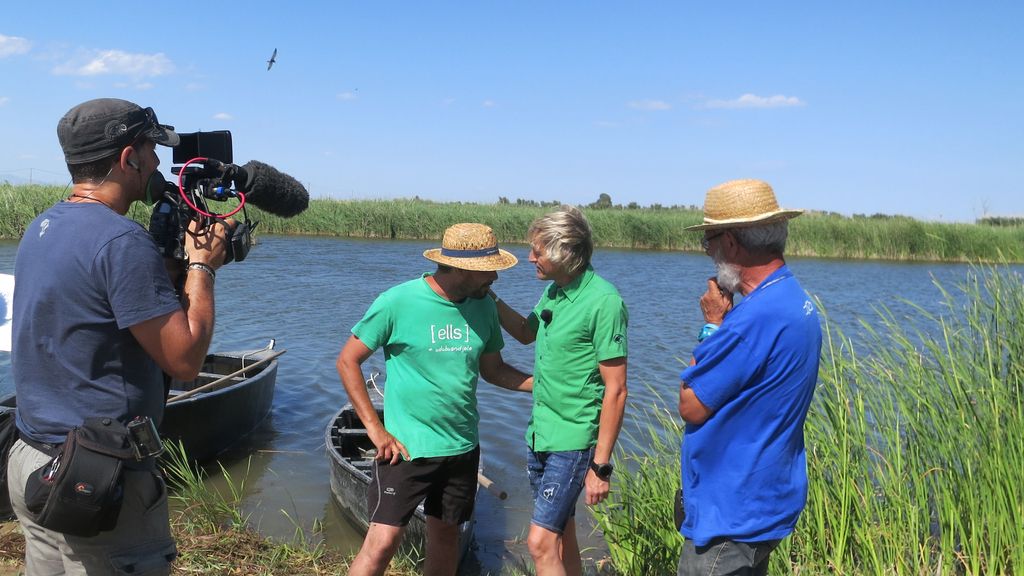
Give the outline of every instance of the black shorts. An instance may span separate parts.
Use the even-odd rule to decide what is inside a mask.
[[[374,473],[367,491],[367,500],[370,522],[395,526],[406,526],[420,501],[424,501],[424,512],[449,524],[458,524],[471,519],[474,507],[480,451],[478,446],[471,451],[455,456],[424,458],[417,458],[410,461],[401,460],[394,465],[378,462],[374,464]]]

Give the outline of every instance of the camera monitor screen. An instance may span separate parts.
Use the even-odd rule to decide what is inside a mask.
[[[231,132],[226,130],[205,132],[179,133],[180,143],[173,148],[173,164],[183,164],[194,158],[201,157],[212,158],[228,164],[233,162],[232,153]]]

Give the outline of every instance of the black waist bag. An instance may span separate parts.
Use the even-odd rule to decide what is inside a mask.
[[[111,418],[87,418],[81,426],[71,430],[59,451],[51,460],[31,474],[27,480],[25,494],[26,507],[34,516],[34,521],[45,528],[66,534],[89,537],[115,527],[123,499],[123,461],[133,456],[125,426]]]

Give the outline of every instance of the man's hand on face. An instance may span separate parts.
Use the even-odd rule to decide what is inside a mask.
[[[721,287],[718,283],[716,276],[708,279],[706,292],[700,297],[700,306],[706,323],[710,323],[720,325],[723,321],[725,315],[733,308],[733,293]]]

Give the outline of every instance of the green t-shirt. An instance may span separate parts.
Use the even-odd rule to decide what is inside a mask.
[[[499,352],[504,345],[495,304],[491,298],[470,299],[457,303],[442,298],[428,285],[425,274],[420,278],[400,284],[382,293],[351,331],[372,351],[383,346],[387,376],[384,402],[385,428],[404,445],[412,458],[450,456],[468,452],[478,445],[478,416],[476,392],[481,354]]]
[[[527,445],[540,452],[580,450],[596,445],[605,386],[599,371],[599,362],[627,356],[627,309],[616,288],[589,268],[563,289],[552,283],[544,290],[537,305],[526,321],[536,333],[533,398],[533,409],[526,435]],[[547,315],[549,320],[545,322],[541,319]]]

